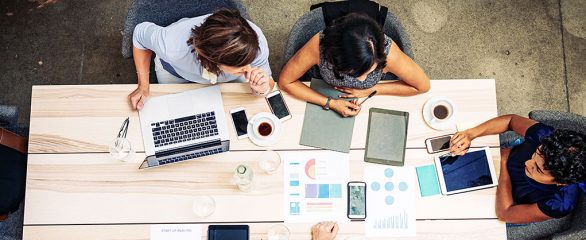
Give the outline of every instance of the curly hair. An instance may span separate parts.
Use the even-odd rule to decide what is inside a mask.
[[[193,51],[197,51],[197,57],[203,67],[212,73],[219,74],[221,71],[218,66],[220,64],[235,67],[241,67],[252,63],[260,50],[259,43],[259,39],[255,31],[248,22],[248,21],[241,16],[238,10],[232,9],[221,9],[216,11],[211,15],[199,26],[193,27],[190,39],[186,42],[193,46]]]
[[[580,182],[586,180],[586,135],[574,131],[557,129],[554,133],[547,137],[543,138],[542,143],[539,149],[541,155],[544,159],[544,168],[552,173],[556,182],[563,184],[571,184]]]

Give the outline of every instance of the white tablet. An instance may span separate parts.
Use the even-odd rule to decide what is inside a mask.
[[[435,156],[435,164],[438,174],[438,178],[442,194],[447,195],[471,191],[497,186],[498,181],[489,148],[487,147],[481,149],[469,150],[464,156]]]

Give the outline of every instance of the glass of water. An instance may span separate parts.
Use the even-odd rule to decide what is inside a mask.
[[[268,240],[289,240],[290,235],[290,231],[285,225],[281,224],[279,224],[272,226],[268,231]]]
[[[277,172],[278,171],[282,161],[280,155],[276,152],[272,150],[266,150],[268,151],[264,151],[258,156],[259,160],[259,167],[267,173],[269,174],[273,174]]]
[[[211,196],[207,195],[199,195],[201,196],[196,196],[194,199],[193,207],[193,211],[196,216],[200,218],[204,218],[209,216],[213,214],[215,211],[216,204],[214,199]]]
[[[109,147],[109,152],[112,157],[113,158],[117,160],[125,161],[125,162],[130,160],[132,155],[134,152],[131,145],[130,141],[126,138],[116,138]]]

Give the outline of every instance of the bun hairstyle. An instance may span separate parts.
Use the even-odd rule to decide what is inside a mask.
[[[187,43],[193,45],[193,51],[197,52],[197,57],[203,67],[212,73],[219,74],[221,71],[218,65],[225,65],[233,67],[241,67],[252,63],[259,51],[259,41],[256,33],[247,20],[242,17],[237,9],[221,9],[216,11],[211,15],[199,26],[193,27],[191,36]]]
[[[377,22],[368,16],[360,13],[350,13],[335,20],[331,26],[327,27],[324,31],[324,36],[319,43],[323,49],[324,59],[332,64],[337,78],[342,74],[348,75],[354,77],[359,77],[368,71],[376,63],[378,64],[377,69],[385,68],[386,64],[386,55],[384,51],[385,38],[383,33]]]

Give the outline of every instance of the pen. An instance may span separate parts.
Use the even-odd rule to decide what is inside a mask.
[[[376,90],[374,91],[370,94],[363,100],[358,105],[360,106],[367,100],[374,96],[377,92]]]

